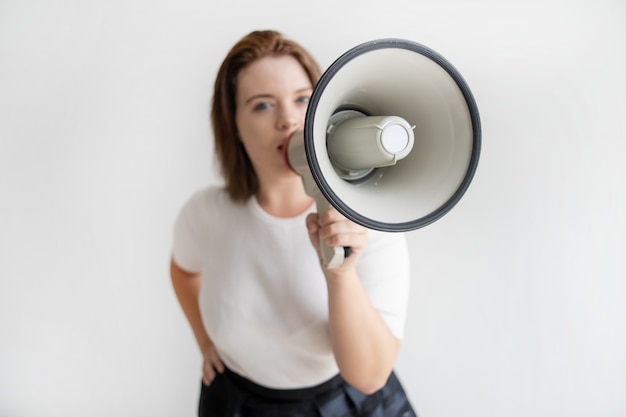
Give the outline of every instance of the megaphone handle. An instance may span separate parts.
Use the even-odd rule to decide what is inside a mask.
[[[350,251],[350,247],[331,247],[326,244],[323,239],[320,238],[320,249],[325,267],[329,269],[336,269],[342,265],[345,257],[349,256]],[[318,193],[315,198],[318,215],[320,215],[326,211],[331,207],[329,203],[324,196]]]

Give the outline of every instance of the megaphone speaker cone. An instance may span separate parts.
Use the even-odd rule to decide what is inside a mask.
[[[304,148],[310,174],[325,199],[346,217],[368,228],[390,232],[413,230],[431,223],[446,214],[461,198],[469,186],[477,167],[481,143],[481,129],[477,106],[469,88],[457,70],[439,54],[419,43],[398,39],[384,39],[364,43],[343,54],[324,72],[311,97],[304,125]],[[367,125],[367,129],[354,129],[341,144],[333,143],[332,131],[341,128],[341,123]],[[382,120],[396,120],[391,129],[385,127]]]

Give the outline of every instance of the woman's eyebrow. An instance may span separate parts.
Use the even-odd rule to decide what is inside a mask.
[[[262,94],[256,94],[248,98],[245,102],[245,103],[249,103],[252,101],[259,99],[270,99],[274,98],[274,96],[270,94],[264,93],[260,93]]]
[[[260,94],[255,94],[251,96],[246,100],[245,99],[245,103],[249,103],[252,101],[259,99],[272,99],[276,98],[272,94],[268,93],[258,93]],[[298,94],[311,92],[314,88],[307,86],[301,88],[294,91],[294,93]]]

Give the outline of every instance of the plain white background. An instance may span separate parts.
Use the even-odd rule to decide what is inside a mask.
[[[409,233],[413,264],[411,298],[406,338],[396,369],[421,417],[622,416],[626,414],[626,209],[626,3],[620,0],[433,1],[365,0],[300,2],[288,1],[164,1],[0,0],[0,417],[59,416],[194,416],[200,381],[200,357],[169,283],[168,266],[173,221],[184,200],[198,187],[217,181],[208,118],[208,105],[217,68],[231,44],[253,29],[276,28],[309,48],[324,68],[349,48],[374,38],[401,37],[430,46],[454,64],[468,82],[479,106],[483,128],[483,149],[478,172],[465,198],[445,217],[431,226]]]

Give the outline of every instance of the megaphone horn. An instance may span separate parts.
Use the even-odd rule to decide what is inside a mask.
[[[318,214],[333,206],[347,218],[367,228],[389,232],[403,232],[423,227],[439,219],[451,210],[466,192],[477,168],[481,143],[481,130],[478,109],[469,87],[456,69],[438,53],[418,43],[400,39],[381,39],[360,44],[340,56],[323,74],[313,91],[307,110],[303,131],[294,133],[288,144],[287,155],[289,164],[302,178],[306,192],[316,200]],[[347,252],[344,248],[329,248],[322,245],[324,264],[329,268],[336,268],[342,264]]]

